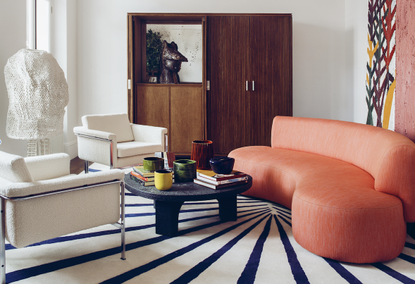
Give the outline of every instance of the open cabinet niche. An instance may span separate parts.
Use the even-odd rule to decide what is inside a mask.
[[[143,14],[129,13],[128,18],[129,35],[128,40],[128,52],[129,106],[128,106],[130,121],[140,124],[165,127],[168,129],[168,138],[169,150],[181,155],[190,155],[192,141],[206,139],[206,126],[205,57],[205,17],[201,15],[179,14]],[[146,66],[146,34],[150,29],[155,33],[161,33],[161,41],[166,40],[169,44],[173,41],[177,44],[179,52],[187,58],[189,62],[182,62],[181,69],[179,73],[181,84],[164,84],[156,83],[148,77],[155,74],[148,74]]]
[[[161,41],[166,40],[166,42],[170,43],[174,41],[178,47],[178,51],[188,59],[188,62],[183,62],[181,66],[181,70],[179,73],[181,83],[202,83],[203,57],[202,49],[203,45],[203,38],[202,25],[160,24],[147,24],[146,29],[147,33],[150,29],[154,33],[159,33],[161,36]]]

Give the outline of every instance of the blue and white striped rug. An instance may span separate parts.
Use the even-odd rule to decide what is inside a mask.
[[[154,219],[154,210],[152,201],[127,193],[126,200],[127,249],[126,260],[120,260],[120,237],[119,230],[110,225],[103,226],[62,237],[21,249],[15,249],[7,244],[7,279],[9,283],[188,283],[347,283],[415,283],[415,240],[408,236],[406,246],[399,257],[390,262],[365,265],[360,265],[341,263],[314,255],[297,244],[292,235],[290,210],[274,203],[242,196],[238,196],[238,221],[221,223],[218,214],[218,205],[216,201],[187,202],[182,206],[179,218],[179,236],[170,238],[155,234]]]

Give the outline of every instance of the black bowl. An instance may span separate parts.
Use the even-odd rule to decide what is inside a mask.
[[[234,158],[223,156],[217,156],[219,157],[214,157],[209,160],[210,164],[213,171],[214,172],[218,174],[229,174],[232,172],[235,160],[234,159]]]

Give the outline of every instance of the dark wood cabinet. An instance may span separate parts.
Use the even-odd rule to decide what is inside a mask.
[[[292,116],[292,18],[290,14],[138,14],[132,13],[128,15],[129,36],[128,45],[129,49],[128,72],[132,87],[129,91],[129,107],[130,119],[136,123],[163,126],[169,128],[169,138],[170,150],[180,154],[190,154],[192,140],[210,139],[214,142],[215,155],[226,155],[235,148],[250,145],[270,145],[272,118],[277,115]],[[178,23],[201,23],[203,32],[203,81],[199,84],[170,86],[144,83],[145,66],[144,37],[146,23],[151,22],[163,23],[167,21]],[[182,116],[186,111],[189,116]]]
[[[214,141],[216,153],[225,155],[235,148],[250,145],[270,145],[272,118],[277,115],[292,116],[292,22],[291,15],[257,15],[247,16],[219,15],[208,17],[207,36],[207,78],[210,82],[210,89],[207,93],[207,106],[208,138]]]

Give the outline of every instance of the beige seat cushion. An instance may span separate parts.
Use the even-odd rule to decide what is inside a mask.
[[[117,153],[119,158],[128,157],[137,155],[141,155],[147,153],[153,153],[163,151],[163,148],[161,144],[158,144],[146,142],[142,142],[134,141],[135,142],[130,142],[118,143],[117,146],[118,153]]]
[[[104,115],[87,115],[82,117],[82,122],[83,126],[89,129],[98,130],[106,132],[114,133],[116,136],[118,142],[133,141],[134,137],[129,120],[127,114],[106,114]]]

